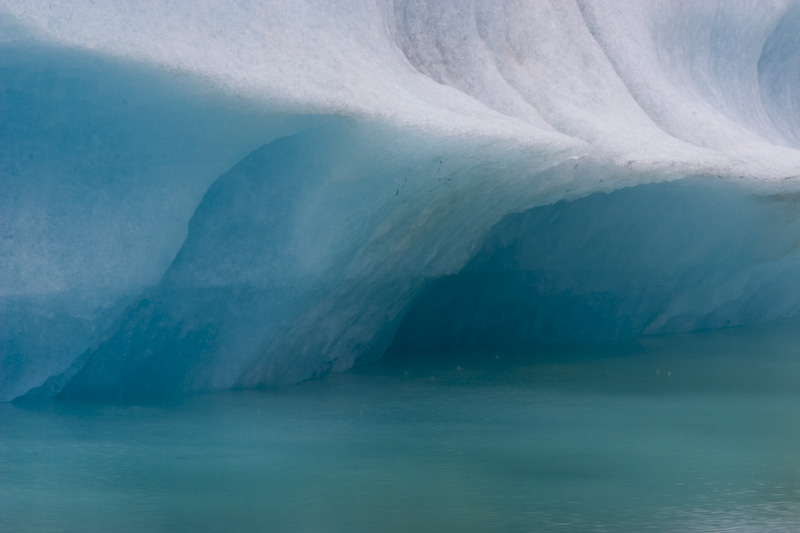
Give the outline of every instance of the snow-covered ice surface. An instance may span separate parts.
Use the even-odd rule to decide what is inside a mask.
[[[800,3],[788,1],[567,1],[407,1],[123,2],[0,1],[0,401],[24,394],[81,398],[125,398],[292,383],[379,357],[392,342],[420,344],[611,338],[767,321],[800,314],[798,272],[800,153]]]

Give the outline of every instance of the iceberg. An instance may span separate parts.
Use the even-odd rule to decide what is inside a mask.
[[[43,397],[126,400],[219,390],[289,384],[379,358],[389,346],[613,339],[764,322],[800,316],[800,3],[791,1],[615,3],[587,0],[460,2],[433,0],[358,1],[128,2],[0,2],[0,400]]]

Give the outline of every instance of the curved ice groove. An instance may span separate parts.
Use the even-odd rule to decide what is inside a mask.
[[[29,371],[13,391],[67,368],[49,391],[76,396],[123,397],[292,382],[378,356],[390,341],[406,307],[428,279],[455,273],[480,249],[481,240],[504,214],[597,192],[700,174],[745,181],[757,191],[790,192],[800,172],[798,70],[798,2],[603,2],[599,0],[502,1],[364,0],[242,1],[233,6],[215,1],[68,2],[0,0],[0,41],[11,88],[4,97],[14,111],[0,130],[6,147],[3,221],[11,229],[2,250],[13,259],[0,272],[1,303],[14,325],[11,343],[30,338],[30,315],[52,321],[55,294],[81,293],[78,300],[62,296],[64,315],[79,320],[83,331],[47,362],[24,352],[11,362]],[[677,300],[661,310],[665,325],[680,313],[689,325],[703,322]],[[79,349],[93,345],[67,370]],[[721,300],[733,294],[722,282]],[[765,272],[794,272],[779,265]]]
[[[800,49],[800,5],[793,5],[787,9],[764,44],[758,63],[758,76],[762,96],[769,95],[764,104],[766,110],[772,122],[795,147],[800,146],[800,127],[796,119],[800,111]]]
[[[246,2],[235,7],[214,3],[119,2],[100,4],[85,0],[71,3],[5,2],[1,8],[43,39],[155,64],[161,68],[200,74],[222,89],[251,97],[269,107],[306,112],[364,114],[402,124],[454,132],[528,139],[536,146],[546,139],[566,143],[546,125],[593,144],[592,150],[610,153],[622,161],[683,163],[695,170],[762,177],[786,177],[786,167],[798,165],[797,154],[774,146],[776,130],[759,103],[757,69],[761,47],[792,4],[786,1],[761,2],[756,6],[734,2],[618,3],[584,1],[443,3],[438,1],[356,2]],[[673,137],[698,148],[675,142]]]
[[[788,7],[789,2],[764,2],[748,13],[746,23],[741,17],[741,6],[735,2],[693,2],[688,10],[670,9],[668,4],[637,4],[641,10],[625,9],[618,4],[583,2],[582,8],[590,27],[639,104],[664,131],[694,145],[710,148],[729,159],[721,170],[723,174],[734,174],[749,162],[753,170],[744,173],[758,178],[791,176],[797,165],[796,151],[783,148],[792,141],[780,134],[764,110],[758,79],[757,67],[763,46]],[[775,166],[774,161],[787,162],[787,167]]]

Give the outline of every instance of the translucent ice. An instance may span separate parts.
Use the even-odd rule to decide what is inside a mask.
[[[570,2],[317,1],[211,2],[0,1],[0,399],[9,400],[47,381],[37,394],[118,398],[289,383],[381,356],[414,300],[397,342],[463,342],[455,324],[492,324],[481,319],[508,313],[520,340],[539,338],[531,330],[559,339],[616,337],[763,321],[796,314],[796,196],[800,172],[800,3],[785,1]],[[532,273],[564,289],[544,292],[519,272]],[[690,183],[622,188],[690,177]],[[509,294],[526,295],[527,301],[508,308]],[[475,300],[473,290],[482,283],[490,297]],[[426,317],[438,308],[437,333]]]

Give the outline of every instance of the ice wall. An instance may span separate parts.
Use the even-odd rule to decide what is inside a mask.
[[[136,292],[159,281],[185,237],[187,222],[209,184],[250,150],[253,144],[298,130],[306,118],[269,115],[244,104],[224,99],[193,82],[138,65],[88,52],[25,40],[3,43],[0,58],[0,311],[0,391],[24,392],[32,380],[41,381],[82,352],[116,316],[118,306]]]
[[[659,195],[614,193],[604,208],[617,229],[626,227],[619,211],[672,214],[683,206],[708,227],[707,240],[696,240],[688,222],[671,232],[652,230],[655,217],[644,218],[632,238],[666,249],[679,238],[709,246],[693,272],[643,305],[617,309],[637,325],[625,334],[723,324],[703,301],[680,299],[693,283],[729,284],[744,275],[753,294],[785,295],[777,313],[766,296],[759,305],[729,303],[727,314],[752,323],[792,313],[790,275],[759,277],[737,266],[742,253],[778,232],[788,243],[796,215],[785,202],[762,203],[763,198],[792,198],[800,168],[798,145],[800,3],[794,2],[570,2],[314,1],[212,2],[0,2],[0,227],[0,399],[8,400],[52,377],[39,393],[81,397],[130,397],[293,382],[379,356],[391,341],[407,307],[429,280],[457,273],[494,239],[513,239],[521,249],[540,250],[540,232],[574,243],[593,233],[585,225],[536,222],[530,231],[510,231],[506,220],[484,241],[493,225],[509,213],[635,185],[694,176],[714,177],[714,185],[658,210]],[[609,298],[629,297],[636,268],[618,269],[601,283],[561,264],[563,284],[595,286]],[[790,272],[794,252],[761,251],[748,262]],[[594,241],[616,264],[634,261],[636,250],[608,237]],[[724,232],[713,224],[737,214],[747,230]],[[518,258],[528,271],[544,268],[527,252]],[[672,307],[661,328],[652,325],[654,312]],[[565,207],[567,220],[583,220],[579,207]],[[582,335],[566,321],[559,336]],[[573,261],[587,261],[590,255],[573,249]],[[723,244],[733,255],[714,254]]]

